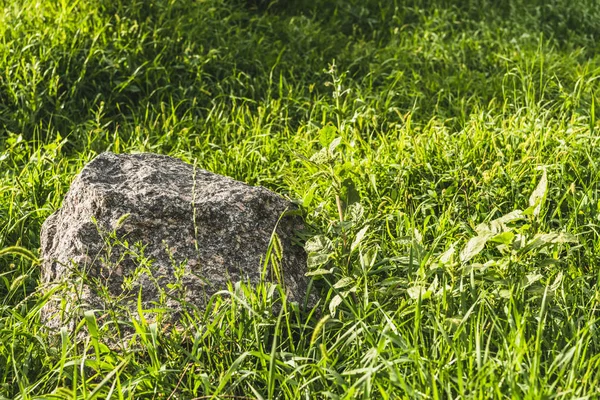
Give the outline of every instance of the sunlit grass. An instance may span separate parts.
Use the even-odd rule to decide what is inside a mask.
[[[128,2],[110,1],[56,2],[17,0],[1,2],[0,17],[0,398],[128,398],[225,398],[595,398],[600,384],[600,338],[596,329],[600,311],[600,228],[598,107],[600,83],[600,9],[591,1],[329,1],[269,2],[232,0]],[[124,316],[134,333],[126,352],[115,346],[114,329],[98,314],[86,314],[74,331],[63,330],[50,335],[41,328],[38,313],[46,299],[39,289],[38,251],[40,224],[59,207],[73,177],[92,157],[105,150],[116,152],[150,151],[175,156],[209,170],[269,188],[298,202],[306,216],[310,273],[322,300],[312,312],[279,301],[278,288],[232,283],[230,289],[214,297],[206,310],[190,310],[177,328],[146,320],[143,312]]]

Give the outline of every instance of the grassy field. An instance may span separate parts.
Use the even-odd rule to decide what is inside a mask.
[[[0,0],[0,399],[159,399],[340,398],[472,399],[503,398],[544,399],[598,398],[600,394],[600,193],[600,122],[600,8],[595,0],[437,0],[257,1],[232,0],[80,1]],[[173,333],[134,314],[137,335],[129,352],[110,350],[108,329],[90,316],[77,327],[92,333],[86,341],[65,330],[54,337],[41,328],[38,312],[45,300],[39,286],[39,233],[42,222],[59,207],[72,179],[85,163],[105,150],[116,152],[148,151],[171,155],[254,185],[262,185],[299,202],[310,230],[308,267],[323,300],[309,313],[290,303],[273,315],[272,287],[232,286],[233,295],[216,296],[206,313],[186,320],[181,330]]]

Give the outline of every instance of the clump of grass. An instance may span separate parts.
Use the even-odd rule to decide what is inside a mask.
[[[600,19],[594,1],[411,2],[365,1],[252,4],[243,1],[55,2],[16,0],[2,5],[0,16],[0,322],[0,398],[326,398],[572,398],[596,397],[600,348],[596,327],[599,314],[599,145],[597,121]],[[37,316],[46,299],[38,290],[39,229],[44,219],[59,206],[72,178],[90,158],[103,151],[151,151],[176,156],[209,170],[278,191],[299,202],[310,230],[308,272],[321,292],[321,303],[309,314],[281,300],[278,286],[235,284],[212,299],[205,311],[189,310],[178,330],[144,318],[144,312],[129,316],[138,346],[128,353],[111,348],[112,332],[96,314],[86,314],[73,333],[65,328],[50,338]]]

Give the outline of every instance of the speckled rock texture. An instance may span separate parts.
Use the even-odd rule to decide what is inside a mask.
[[[227,282],[245,281],[255,284],[262,278],[282,284],[290,300],[303,303],[307,290],[306,255],[302,247],[294,242],[296,231],[303,228],[300,217],[293,215],[294,205],[266,188],[255,187],[200,169],[174,158],[149,153],[120,155],[103,153],[86,165],[73,182],[60,209],[46,220],[41,230],[42,280],[53,296],[42,310],[42,320],[51,328],[69,325],[77,321],[86,310],[95,310],[97,317],[107,313],[114,308],[128,308],[135,313],[139,293],[145,310],[160,304],[176,315],[181,309],[181,299],[202,310],[211,295],[227,288]],[[264,259],[269,252],[271,261],[265,269]],[[273,239],[275,227],[279,240]]]

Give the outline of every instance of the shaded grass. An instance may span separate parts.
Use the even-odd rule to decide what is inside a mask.
[[[299,202],[312,229],[310,270],[322,291],[322,302],[310,316],[289,304],[272,314],[277,288],[236,286],[216,297],[205,312],[191,310],[180,330],[144,321],[144,313],[125,317],[135,323],[134,352],[110,350],[110,329],[98,315],[87,315],[78,328],[93,333],[88,342],[65,330],[52,339],[40,327],[38,312],[45,299],[37,292],[39,276],[35,262],[11,252],[0,256],[0,398],[117,398],[321,398],[558,398],[595,397],[599,380],[598,304],[599,257],[598,136],[598,12],[592,1],[521,2],[388,2],[372,1],[273,3],[230,1],[74,2],[3,1],[0,23],[0,250],[16,245],[37,253],[41,222],[59,206],[74,174],[100,151],[149,151],[177,156],[209,170],[273,189]],[[505,229],[531,243],[540,233],[561,232],[575,235],[578,243],[548,242],[525,252],[513,238],[502,245],[490,241],[472,258],[460,260],[461,249],[480,233],[477,225],[530,206],[529,199],[542,177],[541,166],[547,171],[548,185],[539,215],[529,214]],[[325,150],[335,138],[341,138],[332,153]],[[341,223],[336,196],[343,206]]]

